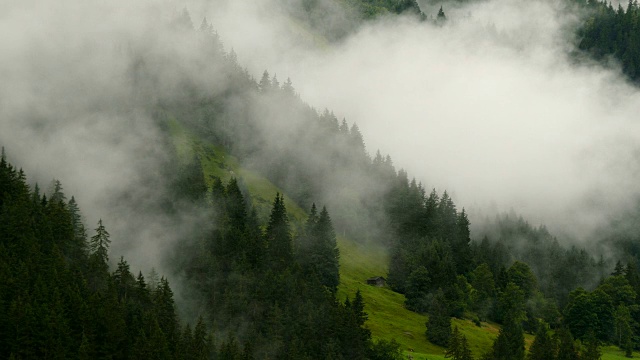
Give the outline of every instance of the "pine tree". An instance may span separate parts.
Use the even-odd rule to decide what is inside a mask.
[[[130,292],[134,289],[135,280],[133,276],[130,271],[130,267],[128,263],[127,263],[122,256],[119,262],[118,262],[116,270],[113,274],[113,278],[115,285],[117,289],[119,299],[125,299],[130,296]]]
[[[158,287],[155,291],[153,296],[154,310],[155,317],[162,334],[163,334],[170,354],[174,353],[179,340],[179,328],[172,291],[166,278],[162,277]]]
[[[450,358],[454,360],[460,360],[462,353],[462,336],[459,331],[457,326],[455,326],[452,331],[448,341],[448,345],[445,354],[445,358]]]
[[[266,232],[267,255],[270,262],[269,266],[276,270],[283,270],[293,264],[292,240],[290,230],[289,221],[287,215],[283,196],[278,193],[275,198]]]
[[[358,289],[355,295],[353,302],[350,303],[350,308],[356,320],[356,324],[361,327],[363,326],[368,319],[368,315],[364,310],[365,305],[364,300],[361,293],[359,289]]]
[[[438,290],[433,297],[428,312],[429,317],[426,326],[427,326],[426,335],[428,340],[433,343],[440,346],[446,346],[448,342],[451,331],[451,319],[448,313],[445,296],[441,289]]]
[[[259,88],[262,92],[266,92],[271,90],[271,82],[268,71],[266,70],[265,70],[259,83]]]
[[[558,345],[556,360],[579,360],[579,356],[575,346],[574,340],[572,335],[570,331],[566,328],[561,328],[556,332],[556,336]]]
[[[442,23],[446,21],[447,19],[447,18],[444,11],[442,5],[439,10],[437,15],[437,19],[436,19],[438,23]]]
[[[594,331],[590,331],[587,336],[585,342],[586,348],[584,352],[580,355],[580,360],[600,360],[602,355],[601,350],[600,352],[599,342]]]
[[[295,90],[289,77],[283,84],[281,89],[287,94],[291,96],[295,95]]]
[[[461,340],[461,353],[460,360],[474,360],[473,356],[472,356],[466,336],[462,335]]]
[[[472,263],[472,256],[470,246],[470,222],[464,209],[458,214],[456,223],[457,233],[454,238],[455,240],[452,244],[452,250],[455,255],[456,269],[458,274],[467,274],[471,269],[470,267]]]
[[[524,359],[524,333],[521,325],[511,320],[508,320],[501,329],[493,345],[493,356],[495,360],[520,360]]]
[[[524,309],[524,292],[516,285],[510,282],[505,289],[500,300],[503,317],[503,325],[493,346],[492,352],[495,360],[523,360],[525,355],[524,338],[524,332],[522,326],[522,322],[525,316]]]
[[[68,210],[71,216],[71,223],[73,228],[74,238],[72,244],[72,258],[76,261],[80,261],[84,259],[88,256],[88,246],[86,230],[82,220],[82,216],[78,205],[74,197],[72,196],[68,203]]]
[[[529,360],[553,360],[555,357],[555,343],[551,339],[548,334],[546,326],[540,325],[535,338],[529,350],[531,352],[527,358]]]
[[[92,256],[96,258],[102,263],[106,265],[108,262],[108,249],[111,242],[109,238],[110,236],[102,222],[101,218],[98,223],[98,227],[95,229],[96,233],[91,239],[89,246],[90,250]]]
[[[108,253],[108,249],[110,242],[110,236],[100,218],[98,223],[98,227],[95,229],[96,233],[91,239],[89,245],[90,254],[89,259],[89,272],[88,281],[90,289],[94,291],[102,290],[106,289],[109,276]]]
[[[311,264],[313,270],[319,278],[322,284],[335,293],[339,284],[339,251],[337,247],[335,232],[329,215],[325,206],[323,208],[314,227],[310,238],[311,242],[309,251]]]
[[[411,272],[406,282],[406,297],[405,304],[408,309],[418,312],[423,313],[427,311],[429,307],[427,300],[428,294],[431,288],[431,279],[428,270],[423,266],[419,266]]]

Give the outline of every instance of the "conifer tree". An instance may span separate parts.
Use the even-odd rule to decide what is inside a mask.
[[[447,18],[444,11],[442,5],[439,10],[437,15],[437,19],[436,19],[438,23],[442,23],[446,21],[447,19]]]
[[[524,293],[516,284],[509,283],[501,296],[500,302],[503,315],[503,325],[493,346],[492,352],[495,360],[523,360],[525,355],[524,338],[524,332],[522,326],[522,322],[525,316],[524,309]]]
[[[96,233],[91,239],[89,245],[90,254],[89,259],[89,277],[88,281],[91,289],[94,291],[99,290],[103,290],[106,288],[109,275],[108,254],[109,245],[111,241],[109,238],[110,236],[100,218],[98,223],[98,227],[95,229]]]
[[[503,324],[503,325],[494,343],[492,351],[494,360],[520,360],[524,359],[524,333],[521,325],[510,319]]]
[[[449,315],[446,303],[446,299],[442,290],[439,288],[433,297],[428,312],[429,317],[425,327],[427,327],[426,334],[428,340],[433,343],[440,346],[446,346],[448,342],[451,331],[451,319]]]
[[[445,354],[445,358],[450,358],[454,360],[458,360],[461,358],[462,336],[459,331],[457,326],[454,326],[448,341],[448,345]]]
[[[313,270],[319,278],[322,284],[335,293],[339,284],[339,251],[337,247],[335,231],[334,231],[331,220],[326,207],[323,208],[314,227],[310,238],[311,242],[309,251],[311,264]]]
[[[472,356],[466,336],[462,335],[461,342],[461,353],[460,360],[474,360],[473,356]]]
[[[173,293],[166,278],[162,277],[159,284],[158,288],[155,290],[153,298],[154,306],[154,311],[158,326],[166,341],[167,347],[170,354],[173,354],[179,341],[179,326],[175,309],[175,305],[173,297]]]
[[[293,258],[290,228],[283,197],[279,192],[275,198],[266,231],[267,256],[270,262],[269,266],[276,270],[282,270],[290,266],[293,262]]]
[[[88,255],[88,246],[86,230],[82,220],[82,216],[79,208],[74,196],[72,196],[68,203],[68,209],[71,216],[71,223],[73,228],[74,238],[73,242],[74,258],[77,262],[84,258]]]
[[[579,360],[580,358],[575,346],[574,339],[569,329],[565,328],[560,328],[556,333],[556,335],[558,346],[557,354],[555,360]]]
[[[549,336],[547,330],[546,326],[540,325],[535,338],[529,350],[530,352],[529,357],[528,355],[527,360],[553,360],[555,357],[556,348],[555,344]]]
[[[98,227],[95,229],[96,233],[91,239],[90,248],[91,254],[105,264],[107,264],[108,260],[108,249],[111,242],[109,238],[110,236],[102,222],[101,218],[98,223]]]
[[[292,82],[290,78],[286,78],[288,79],[283,83],[282,88],[283,91],[287,94],[291,96],[295,95],[295,90],[292,84]]]
[[[584,352],[580,355],[580,360],[601,360],[602,353],[599,346],[599,342],[594,331],[590,331],[587,336],[585,342],[586,348]]]
[[[266,70],[265,70],[259,83],[259,88],[262,92],[266,92],[270,90],[271,90],[271,82],[268,71]]]

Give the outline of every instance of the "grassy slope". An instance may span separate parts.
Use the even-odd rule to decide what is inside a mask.
[[[443,349],[426,341],[424,333],[427,317],[407,310],[403,306],[405,297],[388,289],[366,285],[365,279],[375,276],[387,276],[388,254],[382,246],[358,244],[343,237],[338,237],[338,244],[340,251],[340,264],[341,282],[338,295],[341,300],[348,296],[352,297],[359,288],[366,302],[366,310],[369,315],[367,325],[376,339],[396,339],[405,353],[412,355],[415,360],[428,359],[444,359]],[[226,154],[221,148],[203,143],[195,136],[186,132],[175,120],[169,123],[169,130],[180,161],[185,163],[191,160],[196,153],[200,156],[205,176],[210,185],[212,176],[220,177],[225,183],[232,177],[239,178],[251,195],[251,200],[263,222],[267,220],[276,193],[283,191],[260,175],[241,167],[237,159]],[[468,339],[474,356],[478,357],[490,348],[499,330],[498,325],[483,323],[481,328],[466,320],[454,319],[454,323]],[[306,219],[306,212],[285,195],[285,204],[295,232]],[[623,352],[616,347],[605,347],[603,351],[603,360],[619,360],[626,359]],[[529,345],[533,338],[526,335],[526,340]],[[634,353],[635,357],[640,357],[639,353]]]
[[[361,245],[340,237],[338,241],[340,250],[341,282],[339,289],[339,297],[353,296],[359,288],[364,298],[369,318],[367,325],[371,330],[374,337],[389,340],[393,338],[401,345],[401,349],[416,359],[444,359],[443,353],[444,349],[428,342],[424,334],[426,329],[425,324],[427,317],[404,309],[404,296],[394,292],[387,288],[379,288],[365,284],[367,278],[380,275],[385,276],[387,271],[388,255],[384,248],[378,245]],[[454,319],[453,324],[459,328],[469,341],[473,353],[477,358],[490,348],[499,330],[495,324],[483,323],[481,328],[466,320]],[[531,337],[527,336],[526,341],[531,342]]]
[[[619,349],[617,346],[607,346],[602,348],[602,360],[617,360],[630,359],[624,356],[624,351]],[[635,351],[633,354],[633,358],[640,358],[640,352]]]
[[[224,184],[233,177],[237,178],[240,184],[246,187],[251,197],[251,201],[256,210],[261,221],[266,222],[269,216],[274,198],[277,192],[284,192],[268,180],[252,171],[242,168],[236,158],[227,154],[221,147],[203,143],[197,136],[189,133],[175,121],[169,121],[169,131],[179,159],[183,163],[189,162],[196,153],[201,159],[204,177],[210,187],[214,176],[221,178]],[[296,203],[284,194],[285,205],[295,234],[306,219],[307,215]]]

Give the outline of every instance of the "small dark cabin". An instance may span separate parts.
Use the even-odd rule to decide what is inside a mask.
[[[386,282],[386,279],[383,277],[379,276],[377,277],[373,277],[366,280],[367,284],[379,287],[384,287]]]

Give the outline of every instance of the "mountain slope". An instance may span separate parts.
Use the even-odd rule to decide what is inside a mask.
[[[377,244],[360,244],[338,233],[338,246],[340,250],[340,285],[338,289],[338,297],[342,302],[348,295],[351,299],[359,289],[365,301],[365,309],[368,314],[366,325],[371,331],[374,338],[389,340],[394,339],[400,344],[403,351],[417,359],[426,359],[426,354],[431,359],[443,359],[443,348],[432,344],[426,340],[425,335],[427,317],[408,310],[404,306],[405,296],[385,287],[374,287],[366,284],[366,279],[375,276],[386,276],[389,261],[387,248]],[[236,158],[228,154],[220,147],[203,142],[199,137],[183,128],[177,120],[171,120],[169,126],[172,141],[181,162],[188,162],[195,154],[200,158],[205,177],[210,185],[213,176],[218,177],[227,182],[231,177],[236,177],[248,193],[252,203],[263,220],[268,217],[272,199],[277,192],[283,193],[281,189],[256,172],[243,168]],[[453,319],[453,322],[469,340],[474,355],[479,356],[488,350],[496,337],[499,329],[497,325],[484,323],[480,328],[468,320]],[[295,233],[299,232],[307,216],[306,212],[284,193],[286,206]]]

